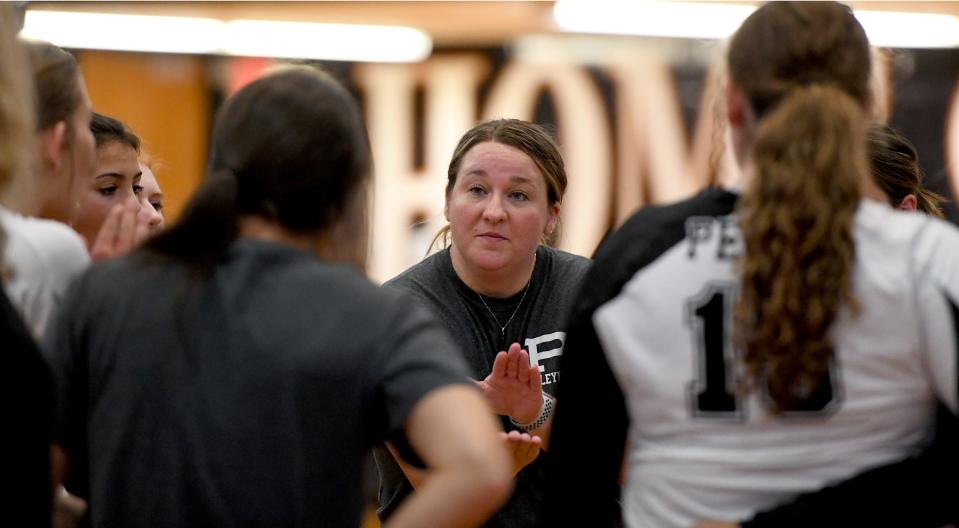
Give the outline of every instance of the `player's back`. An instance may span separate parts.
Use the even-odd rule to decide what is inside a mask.
[[[853,287],[859,310],[841,309],[831,332],[836,354],[827,378],[796,411],[776,415],[761,388],[747,393],[741,390],[746,379],[731,340],[733,313],[738,293],[737,258],[742,249],[735,216],[686,217],[684,237],[635,272],[615,297],[595,311],[593,321],[611,367],[623,390],[631,420],[628,482],[624,491],[625,515],[632,526],[687,526],[700,518],[743,519],[755,511],[871,467],[902,458],[923,444],[939,397],[956,410],[955,323],[949,298],[959,295],[959,236],[954,228],[923,216],[898,213],[879,203],[864,201],[855,217],[856,260],[853,273]]]

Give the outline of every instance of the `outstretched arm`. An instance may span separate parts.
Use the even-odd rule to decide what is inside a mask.
[[[430,478],[424,480],[416,492],[408,498],[390,518],[386,526],[396,528],[400,527],[431,526],[441,527],[474,526],[484,522],[506,499],[511,489],[510,457],[497,437],[498,427],[480,395],[468,387],[454,385],[439,388],[426,395],[415,406],[404,424],[404,429],[409,442],[430,469]]]

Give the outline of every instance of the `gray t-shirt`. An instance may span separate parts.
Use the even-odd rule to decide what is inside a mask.
[[[442,321],[452,337],[457,349],[466,360],[473,379],[482,379],[489,375],[495,355],[517,341],[530,353],[531,363],[539,363],[544,391],[554,395],[560,378],[560,359],[565,338],[566,321],[575,295],[590,264],[588,259],[541,245],[537,250],[536,265],[525,299],[522,291],[507,299],[482,298],[459,279],[453,268],[448,249],[433,255],[386,283],[383,287],[409,293]],[[488,526],[538,526],[541,515],[545,478],[544,468],[549,462],[549,452],[545,452],[518,474],[512,499],[489,521]],[[386,519],[412,490],[412,486],[387,450],[381,446],[373,450],[380,476],[380,519]],[[500,325],[505,324],[515,309],[515,315],[502,336]],[[505,416],[502,420],[504,430],[515,429]],[[499,325],[489,311],[495,312]]]
[[[362,463],[371,446],[390,439],[412,457],[402,434],[402,423],[420,398],[443,384],[467,383],[466,370],[439,322],[398,293],[379,289],[345,266],[321,262],[308,253],[284,245],[243,239],[235,242],[207,279],[191,278],[184,266],[138,254],[96,265],[75,284],[54,327],[48,349],[67,403],[61,411],[59,438],[73,460],[72,490],[89,499],[93,526],[357,526],[362,516]]]

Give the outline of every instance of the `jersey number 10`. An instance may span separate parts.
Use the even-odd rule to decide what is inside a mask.
[[[701,417],[730,418],[744,418],[742,395],[737,393],[737,376],[740,372],[737,352],[732,341],[733,311],[738,288],[736,284],[725,282],[708,283],[700,293],[687,301],[687,323],[692,331],[693,347],[696,371],[694,380],[690,383],[689,392],[693,415]],[[837,399],[834,389],[838,379],[832,367],[818,387],[791,410],[782,414],[786,416],[794,415],[805,416],[831,412]],[[767,393],[761,391],[765,402],[770,401]]]

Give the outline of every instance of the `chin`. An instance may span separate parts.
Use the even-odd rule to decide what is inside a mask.
[[[484,250],[471,252],[469,259],[475,267],[485,271],[493,272],[507,267],[510,263],[510,259],[508,254],[496,252],[491,252]]]

